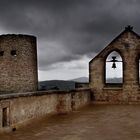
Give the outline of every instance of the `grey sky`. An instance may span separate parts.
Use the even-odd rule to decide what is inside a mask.
[[[105,0],[107,1],[99,0],[0,0],[0,33],[16,33],[31,34],[37,36],[38,40],[38,51],[39,73],[39,80],[52,79],[70,79],[75,77],[84,76],[88,76],[88,62],[115,37],[123,30],[126,25],[131,24],[138,33],[140,33],[139,23],[140,23],[140,0]]]

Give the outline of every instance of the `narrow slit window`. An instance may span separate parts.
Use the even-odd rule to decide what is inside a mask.
[[[0,51],[0,56],[3,56],[4,55],[4,51]]]
[[[17,54],[16,50],[12,50],[11,53],[12,56],[17,56]]]
[[[108,56],[106,60],[105,71],[105,83],[110,84],[122,84],[123,82],[123,65],[122,58],[118,52],[114,51],[112,52],[108,55]]]
[[[3,108],[2,111],[2,126],[4,127],[8,126],[8,121],[7,112],[7,108]]]
[[[139,59],[139,85],[140,83],[140,57]]]

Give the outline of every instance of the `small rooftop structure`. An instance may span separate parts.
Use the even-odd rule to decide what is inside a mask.
[[[129,25],[127,26],[126,26],[124,30],[106,47],[96,56],[90,61],[89,66],[89,70],[90,86],[92,93],[94,96],[95,100],[100,101],[118,102],[131,101],[137,101],[139,98],[140,90],[139,85],[140,87],[140,74],[139,70],[140,66],[140,36],[136,33],[133,31],[133,27]]]

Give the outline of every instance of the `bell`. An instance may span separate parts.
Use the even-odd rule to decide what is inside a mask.
[[[113,61],[112,68],[114,68],[115,70],[116,66],[115,61],[114,63]]]
[[[116,56],[112,56],[112,61],[116,62],[114,61],[116,61]]]

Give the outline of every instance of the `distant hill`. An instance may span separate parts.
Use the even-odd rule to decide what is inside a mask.
[[[75,89],[75,82],[74,81],[70,81],[58,80],[52,80],[48,81],[43,81],[39,82],[39,90],[71,90]]]
[[[72,79],[67,81],[63,80],[56,80],[42,81],[39,82],[39,90],[71,90],[75,89],[75,83],[79,82],[80,83],[88,83],[88,78],[86,77],[79,77],[81,78]]]
[[[44,81],[40,81],[39,84],[39,90],[71,90],[75,89],[75,83],[79,82],[80,83],[88,83],[89,79],[86,77],[79,77],[81,78],[72,79],[68,81],[62,80],[56,80]],[[107,83],[122,83],[122,78],[115,78],[113,79],[107,79]]]
[[[106,82],[109,83],[122,83],[122,78],[108,78]]]
[[[88,83],[89,81],[88,77],[80,77],[78,78],[69,80],[72,81],[83,83]]]

